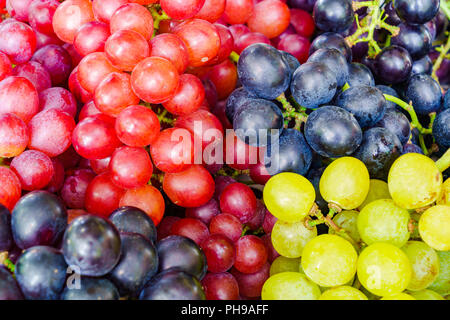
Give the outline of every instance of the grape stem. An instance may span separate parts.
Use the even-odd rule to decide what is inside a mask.
[[[283,115],[285,119],[285,128],[288,125],[290,120],[294,119],[296,124],[294,129],[300,130],[301,124],[302,123],[306,122],[306,121],[308,117],[304,111],[303,110],[304,108],[300,106],[301,110],[300,111],[296,111],[296,110],[288,100],[283,92],[276,100],[282,104],[283,108],[285,111]]]
[[[240,56],[239,55],[239,54],[234,51],[233,50],[230,54],[229,59],[233,62],[237,64]]]
[[[450,149],[447,149],[447,150],[441,158],[436,161],[436,165],[438,168],[440,172],[444,172],[446,170],[450,167]]]
[[[10,272],[14,273],[15,269],[15,265],[12,262],[8,257],[8,252],[6,251],[0,253],[0,265],[4,265]]]
[[[440,54],[435,62],[433,66],[432,72],[432,76],[439,84],[439,80],[437,76],[437,72],[441,66],[442,63],[446,57],[447,54],[450,50],[450,36],[447,38],[447,42],[445,46],[442,45],[440,48]]]
[[[151,14],[153,18],[154,23],[153,24],[154,28],[153,37],[155,36],[159,28],[160,23],[161,21],[171,19],[161,8],[161,5],[157,4],[154,4],[147,7]]]

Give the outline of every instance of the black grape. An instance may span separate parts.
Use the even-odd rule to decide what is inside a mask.
[[[251,94],[246,90],[242,87],[236,89],[231,93],[226,102],[225,112],[228,119],[232,124],[234,116],[234,115],[237,109],[239,109],[242,104],[246,102],[255,98],[257,97]]]
[[[248,46],[241,54],[237,66],[239,79],[246,90],[258,97],[271,100],[275,99],[283,93],[289,86],[291,75],[289,68],[282,58],[282,56],[276,48],[266,44],[259,43]]]
[[[3,267],[0,267],[0,300],[23,300],[24,298],[22,293],[16,281],[11,273]]]
[[[323,106],[310,114],[305,125],[305,136],[308,143],[314,151],[323,156],[333,158],[351,155],[359,146],[362,140],[362,131],[357,121],[353,115],[344,109],[334,106]]]
[[[395,97],[400,98],[396,90],[390,87],[383,85],[376,85],[376,89],[377,88],[384,94],[390,95]],[[393,102],[386,100],[386,110],[392,109],[396,109],[398,105]]]
[[[412,67],[412,59],[410,55],[407,50],[401,47],[393,45],[382,50],[378,55],[375,60],[375,65],[377,72],[377,76],[384,82],[388,84],[395,84],[400,83],[408,79],[410,75]]]
[[[411,125],[407,117],[402,113],[393,109],[389,109],[391,110],[387,110],[384,116],[374,127],[381,127],[386,129],[395,134],[400,140],[401,144],[405,144],[409,139],[411,132],[410,126]]]
[[[387,16],[386,20],[384,21],[387,23],[394,26],[398,26],[402,21],[396,12],[391,1],[389,3],[385,5],[385,16]]]
[[[364,132],[362,144],[355,153],[354,156],[364,162],[369,172],[371,178],[376,179],[386,180],[390,168],[392,164],[402,153],[402,144],[395,134],[384,128],[372,128]]]
[[[369,86],[373,86],[375,85],[375,81],[372,73],[370,69],[366,66],[360,63],[351,63],[349,66],[349,77],[347,83],[348,83],[350,87],[360,86],[363,85]]]
[[[447,90],[447,91],[444,96],[443,101],[443,109],[449,109],[450,107],[450,90]]]
[[[423,24],[433,19],[437,14],[439,10],[440,4],[440,0],[396,0],[392,3],[398,15],[404,20],[409,23],[416,24]]]
[[[391,44],[400,46],[406,49],[414,60],[422,59],[430,50],[432,45],[432,37],[430,33],[427,28],[423,25],[411,25],[404,23],[399,25],[400,30],[397,36],[391,38]]]
[[[313,11],[313,17],[317,27],[322,30],[325,31],[341,32],[351,27],[354,19],[354,14],[351,0],[318,0],[315,5]]]
[[[421,148],[415,144],[413,143],[408,143],[403,146],[403,154],[410,153],[415,153],[424,154]]]
[[[279,51],[282,56],[283,61],[284,61],[289,68],[290,70],[291,76],[295,71],[300,65],[300,63],[296,57],[289,53],[281,50],[279,50]]]
[[[339,50],[346,58],[348,62],[352,62],[352,51],[345,40],[343,36],[337,33],[331,32],[327,32],[322,34],[315,38],[311,44],[309,51],[309,55],[312,55],[316,51],[323,48],[333,48]]]
[[[67,229],[64,235],[62,248],[66,262],[71,266],[76,266],[80,268],[80,274],[88,276],[103,276],[112,270],[119,260],[121,252],[121,243],[119,233],[115,227],[108,221],[99,217],[91,215],[85,215],[74,219]]]
[[[447,108],[439,113],[436,117],[432,129],[433,135],[437,142],[439,146],[446,148],[450,148],[450,109]]]
[[[11,215],[8,209],[2,205],[0,203],[0,252],[4,251],[8,251],[12,246],[13,245],[13,241],[11,229]]]
[[[18,247],[24,249],[38,245],[46,245],[53,246],[60,240],[67,226],[67,211],[62,201],[53,194],[46,191],[31,191],[21,198],[17,203],[12,212],[11,226],[14,240]]]
[[[352,87],[341,93],[338,97],[336,102],[338,106],[353,114],[362,128],[370,127],[380,121],[384,115],[386,107],[386,100],[382,92],[378,89],[374,87],[364,86],[360,86],[358,87]]]
[[[411,101],[414,108],[417,114],[422,115],[426,115],[432,112],[436,112],[440,109],[442,100],[442,94],[441,89],[439,85],[431,76],[424,74],[419,74],[414,76],[410,79],[405,93],[407,101]]]
[[[316,108],[321,105],[330,102],[333,98],[336,92],[337,86],[337,81],[334,73],[328,66],[323,63],[311,62],[307,62],[299,67],[294,74],[290,87],[292,95],[297,102],[304,107],[309,108]]]
[[[413,76],[417,74],[424,74],[431,75],[432,73],[433,64],[429,56],[427,55],[422,58],[413,62],[412,70],[411,72],[411,76]]]
[[[80,288],[74,287],[70,289],[67,286],[64,290],[61,296],[61,300],[119,300],[120,297],[119,292],[112,282],[107,279],[101,278],[95,278],[81,277],[80,282]]]
[[[264,158],[264,163],[267,170],[270,175],[274,175],[283,172],[294,172],[303,175],[309,170],[312,160],[312,151],[304,138],[302,133],[294,129],[285,129],[275,144],[268,144]]]
[[[17,281],[24,295],[27,300],[55,300],[59,298],[60,294],[64,287],[65,283],[67,268],[63,255],[57,250],[53,248],[45,246],[36,246],[25,250],[18,260],[15,267],[15,273]]]
[[[345,57],[339,50],[332,48],[323,48],[325,49],[320,49],[315,52],[308,58],[308,62],[312,62],[323,63],[327,65],[333,72],[336,78],[338,87],[342,87],[348,81],[349,75],[349,67]]]
[[[138,208],[129,206],[124,206],[126,207],[121,207],[112,212],[112,213],[109,217],[109,219],[119,232],[124,232],[141,234],[143,236],[154,243],[156,242],[157,236],[157,231],[155,226],[153,222],[149,216],[145,212]]]

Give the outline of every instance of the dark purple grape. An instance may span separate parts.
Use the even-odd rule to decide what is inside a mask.
[[[300,66],[300,62],[299,61],[296,57],[289,53],[281,50],[278,51],[281,53],[283,61],[284,61],[289,68],[290,69],[290,73],[293,74],[298,67]]]
[[[410,126],[411,125],[407,117],[401,112],[394,109],[389,109],[391,110],[387,110],[384,116],[374,127],[381,127],[386,129],[395,134],[399,139],[401,144],[405,144],[409,139],[411,132]]]
[[[424,24],[424,25],[429,32],[431,36],[432,41],[434,41],[436,38],[436,34],[437,30],[435,20],[434,22],[434,19],[430,21]]]
[[[375,87],[363,86],[352,87],[341,93],[338,97],[336,102],[338,106],[353,114],[362,128],[371,127],[381,120],[384,115],[386,108],[386,100],[381,91]]]
[[[396,12],[393,6],[393,2],[390,1],[386,6],[385,4],[385,14],[387,17],[385,21],[387,23],[393,26],[397,26],[402,23],[402,21]]]
[[[433,19],[437,14],[439,10],[440,4],[440,0],[394,0],[393,5],[399,17],[409,23],[416,24],[422,24],[427,22]]]
[[[317,27],[324,31],[340,32],[344,31],[350,27],[353,22],[354,18],[354,13],[351,0],[317,0],[313,10],[313,17]]]
[[[305,11],[312,12],[315,4],[317,0],[288,0],[289,7],[294,8],[305,10]]]
[[[308,143],[314,151],[323,156],[333,158],[351,155],[359,146],[362,140],[362,131],[360,126],[354,116],[344,109],[334,106],[323,106],[310,114],[305,125],[305,136]]]
[[[325,169],[325,167],[320,167],[322,168],[315,169],[311,169],[308,173],[306,177],[311,183],[314,187],[316,195],[315,202],[319,207],[319,209],[323,212],[327,212],[328,210],[328,204],[323,198],[320,192],[320,186],[319,188],[320,179]]]
[[[155,226],[153,222],[149,216],[145,212],[138,208],[129,206],[124,206],[126,207],[121,207],[112,212],[108,219],[109,219],[119,232],[134,233],[139,234],[143,236],[154,243],[156,243],[157,235],[157,231]]]
[[[24,298],[22,293],[16,281],[11,273],[3,267],[0,267],[0,300],[23,300]]]
[[[255,98],[256,97],[252,95],[246,90],[242,87],[236,89],[231,93],[226,102],[225,112],[227,117],[231,124],[233,122],[235,111],[244,103]]]
[[[372,128],[364,132],[362,144],[355,153],[354,156],[364,162],[369,172],[371,178],[386,180],[390,168],[392,164],[402,153],[402,144],[396,135],[384,128]]]
[[[292,172],[303,175],[309,170],[312,160],[312,151],[301,132],[294,129],[285,129],[275,143],[270,143],[267,147],[264,159],[264,163],[268,173],[273,176],[274,175],[283,172]]]
[[[375,64],[377,76],[384,82],[390,84],[395,84],[400,83],[408,79],[410,75],[412,67],[412,59],[407,50],[401,47],[397,46],[391,46],[382,50],[382,52],[376,57]]]
[[[443,101],[443,109],[449,109],[450,107],[450,90],[447,90],[444,96]]]
[[[261,98],[268,99],[275,99],[289,87],[290,76],[290,72],[289,68],[283,60],[281,54],[273,47],[267,44],[258,43],[247,47],[241,54],[237,66],[239,79],[246,90],[255,95]]]
[[[67,229],[64,235],[62,248],[65,260],[71,266],[76,266],[80,268],[80,274],[88,276],[103,276],[112,270],[119,260],[121,252],[121,243],[119,233],[115,227],[108,221],[99,217],[91,215],[85,215],[74,219]]]
[[[413,76],[417,74],[424,74],[431,75],[432,73],[433,64],[429,56],[425,55],[424,57],[420,59],[413,62],[412,70],[411,72],[411,76]]]
[[[439,85],[431,76],[424,74],[419,74],[414,76],[410,79],[405,93],[407,101],[411,101],[414,108],[416,112],[420,115],[426,115],[432,112],[436,112],[440,109],[442,100],[442,94],[441,89]]]
[[[54,246],[61,238],[67,226],[67,220],[68,218],[66,209],[62,201],[53,194],[46,191],[32,191],[21,198],[17,203],[12,212],[11,227],[14,240],[18,247],[25,249],[33,246],[42,245]]]
[[[238,138],[251,146],[255,146],[262,147],[267,145],[272,136],[278,137],[278,135],[282,132],[284,121],[283,114],[276,104],[270,101],[262,99],[253,99],[253,100],[245,102],[235,111],[233,122],[233,128]]]
[[[109,277],[117,287],[122,296],[128,295],[135,298],[140,292],[146,283],[155,275],[158,270],[158,254],[155,247],[151,241],[139,234],[127,233],[121,233],[121,248],[122,254],[118,263],[114,268],[109,275]]]
[[[348,81],[349,75],[349,67],[345,57],[339,50],[332,48],[324,48],[316,51],[308,58],[308,62],[312,62],[323,63],[332,70],[336,78],[338,88],[342,87]]]
[[[173,235],[163,239],[157,244],[157,248],[159,260],[159,271],[161,272],[176,267],[194,276],[200,280],[203,278],[207,270],[207,264],[205,255],[196,243],[190,239],[182,236]]]
[[[337,81],[334,73],[328,66],[323,63],[311,62],[307,62],[299,67],[294,74],[293,77],[290,88],[293,97],[301,106],[308,108],[316,108],[321,105],[330,102],[333,98],[336,92],[337,86]]]
[[[393,96],[399,98],[399,96],[395,89],[392,88],[384,85],[376,85],[376,89],[377,88],[384,94],[392,95]],[[396,104],[393,102],[386,100],[386,110],[391,109],[393,109],[397,108],[397,104]]]
[[[363,85],[368,86],[373,86],[375,85],[375,81],[372,73],[370,69],[366,66],[360,63],[351,63],[349,66],[349,77],[347,83],[348,83],[350,87],[354,87]]]
[[[433,19],[435,23],[436,29],[436,34],[435,38],[439,38],[443,32],[447,29],[449,21],[447,17],[443,11],[441,10],[439,10],[439,11],[435,18]]]
[[[404,23],[399,25],[400,30],[398,34],[391,39],[391,44],[399,46],[405,48],[409,53],[411,57],[415,60],[419,59],[423,57],[428,53],[431,48],[432,42],[432,37],[430,33],[427,28],[423,25],[411,25]]]
[[[154,277],[146,284],[139,297],[140,300],[206,300],[205,295],[201,283],[193,276],[177,268],[173,268],[164,271]]]
[[[66,287],[61,295],[61,300],[119,300],[120,297],[119,292],[112,282],[107,279],[99,278],[95,278],[81,277],[80,282],[80,288],[76,287],[74,283],[72,288]]]
[[[446,148],[450,148],[450,109],[448,108],[442,111],[437,115],[433,124],[432,132],[435,139],[439,146]]]
[[[310,56],[316,51],[323,48],[334,48],[340,51],[346,58],[348,62],[352,62],[352,51],[342,35],[332,32],[328,32],[320,35],[316,38],[314,40],[311,44],[309,52]]]
[[[208,225],[215,216],[221,213],[218,201],[216,199],[212,198],[212,199],[202,206],[194,208],[186,208],[186,210],[185,214],[186,218],[194,218],[199,220]]]
[[[424,154],[422,150],[418,145],[412,143],[408,143],[403,146],[403,154],[410,153],[415,153]]]
[[[0,252],[5,251],[7,251],[12,247],[13,243],[13,239],[11,229],[11,215],[8,209],[2,205],[0,203]]]
[[[22,292],[27,300],[55,300],[59,298],[60,294],[64,287],[65,283],[67,268],[63,255],[57,250],[53,248],[45,246],[35,246],[25,250],[16,263],[15,275]]]

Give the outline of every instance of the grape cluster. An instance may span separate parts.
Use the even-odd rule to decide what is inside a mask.
[[[450,124],[448,2],[436,0],[351,1],[347,0],[93,0],[0,0],[0,219],[0,300],[173,300],[381,300],[445,300],[450,296],[450,150]]]

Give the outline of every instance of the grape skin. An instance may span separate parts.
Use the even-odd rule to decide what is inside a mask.
[[[301,256],[304,247],[310,240],[314,239],[317,235],[317,228],[315,227],[311,230],[306,228],[303,221],[292,223],[288,223],[278,220],[275,224],[272,230],[271,235],[272,243],[276,251],[282,256],[289,258],[297,258]]]
[[[356,242],[360,242],[361,238],[357,228],[357,221],[359,212],[352,210],[344,210],[333,217],[333,221],[337,226],[346,230],[351,238]],[[328,234],[335,234],[335,230],[333,228],[329,228]]]
[[[355,288],[348,286],[342,286],[334,288],[325,291],[320,297],[319,300],[368,300],[368,299],[362,292]]]
[[[436,292],[444,296],[450,295],[450,251],[436,251],[439,258],[439,262],[440,268],[439,273],[437,277],[433,283],[427,288]]]
[[[301,259],[299,258],[289,258],[282,256],[278,256],[272,263],[270,267],[270,276],[272,276],[279,273],[286,272],[301,272],[299,273],[305,274],[304,273],[301,267]]]
[[[306,275],[296,272],[283,272],[274,275],[267,279],[263,286],[261,294],[262,300],[317,300],[321,294],[319,287],[313,282],[307,279]]]
[[[434,291],[426,289],[424,290],[414,292],[410,292],[410,295],[414,297],[417,300],[445,300],[443,297]]]
[[[370,181],[370,185],[369,192],[366,198],[362,204],[358,207],[359,211],[360,211],[368,204],[376,200],[381,199],[391,199],[390,192],[389,194],[388,184],[384,181],[376,179],[371,179]]]
[[[450,206],[444,205],[437,205],[426,210],[421,216],[419,222],[419,231],[420,235],[424,241],[426,243],[431,247],[436,250],[442,251],[446,251],[450,250]]]

